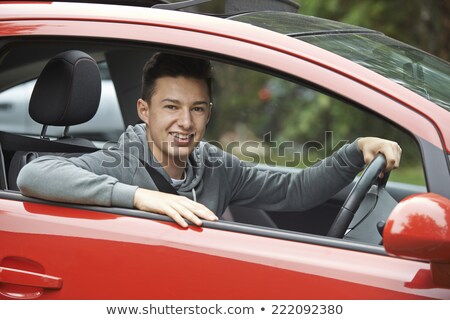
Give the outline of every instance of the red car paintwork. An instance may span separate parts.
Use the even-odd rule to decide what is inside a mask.
[[[436,194],[422,194],[408,197],[401,201],[391,213],[391,218],[386,225],[386,242],[385,246],[389,250],[395,251],[397,255],[408,257],[420,255],[422,259],[434,259],[442,257],[450,261],[450,221],[450,207],[448,199]],[[430,246],[412,242],[411,239],[428,239],[425,243]],[[395,242],[397,247],[393,248],[390,247],[391,242]],[[439,246],[435,245],[439,242]],[[394,240],[394,237],[399,238]]]
[[[66,207],[0,199],[0,296],[17,299],[41,298],[46,299],[373,299],[420,299],[431,298],[450,299],[450,290],[439,288],[434,284],[429,263],[348,250],[206,228],[189,227],[186,231],[171,223]],[[191,20],[182,13],[111,6],[91,6],[54,3],[45,5],[29,4],[0,4],[0,36],[66,36],[130,40],[165,44],[169,38],[172,45],[192,47],[214,54],[234,57],[239,51],[239,59],[259,63],[292,75],[300,75],[306,80],[336,92],[383,115],[442,150],[450,151],[449,113],[436,105],[379,75],[331,53],[300,41],[249,25],[201,16]],[[329,257],[340,257],[331,263]]]
[[[338,249],[204,228],[192,227],[183,231],[176,224],[75,209],[14,201],[0,200],[0,204],[3,209],[0,214],[1,238],[7,240],[3,242],[1,267],[26,269],[62,279],[64,290],[35,288],[30,294],[30,287],[0,284],[0,294],[14,296],[35,294],[47,299],[153,299],[358,299],[403,299],[450,298],[448,290],[438,289],[417,290],[411,288],[423,286],[424,279],[415,280],[416,274],[423,271],[429,272],[427,263]],[[20,253],[13,250],[15,240],[27,244]],[[339,261],[327,264],[329,254],[339,252]],[[389,269],[384,268],[389,262]]]
[[[432,276],[435,282],[446,286],[450,286],[450,202],[442,196],[431,193],[411,196],[404,199],[393,210],[385,228],[385,236],[384,238],[386,250],[398,256],[422,258],[431,261]]]

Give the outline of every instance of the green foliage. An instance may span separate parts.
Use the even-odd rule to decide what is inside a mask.
[[[371,0],[296,0],[301,4],[300,13],[339,21],[380,31],[389,36],[424,50],[448,61],[450,57],[450,17],[450,0],[411,0],[405,1],[379,0],[375,1]]]

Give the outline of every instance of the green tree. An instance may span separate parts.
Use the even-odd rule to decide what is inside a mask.
[[[450,0],[444,0],[379,0],[375,1],[371,0],[296,0],[301,5],[300,13],[330,19],[361,26],[380,31],[391,37],[417,47],[448,61],[450,57]]]

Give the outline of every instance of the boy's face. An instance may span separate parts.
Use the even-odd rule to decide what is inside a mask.
[[[145,101],[141,99],[138,102],[138,112],[140,117],[147,125],[147,138],[152,152],[158,161],[164,166],[168,165],[170,161],[177,165],[183,166],[189,155],[201,140],[204,135],[206,127],[210,117],[211,111],[210,99],[206,82],[200,79],[181,77],[161,77],[156,80],[155,90],[149,101]]]

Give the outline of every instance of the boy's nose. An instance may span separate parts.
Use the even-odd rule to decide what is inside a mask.
[[[191,114],[189,109],[182,109],[180,112],[180,114],[178,120],[178,125],[183,128],[186,129],[188,129],[192,127],[192,121]]]

